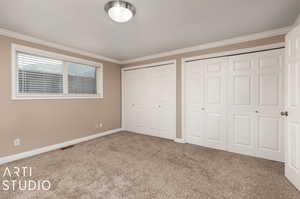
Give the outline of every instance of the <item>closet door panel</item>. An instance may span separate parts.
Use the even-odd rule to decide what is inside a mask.
[[[226,76],[227,58],[217,58],[210,60],[205,60],[204,63],[205,76],[204,89],[204,100],[205,116],[204,120],[205,144],[208,147],[210,147],[224,150],[226,148],[226,144],[225,140],[226,136],[226,103],[225,99],[226,87]]]
[[[278,116],[278,113],[283,110],[284,106],[283,97],[284,96],[283,89],[283,50],[280,50],[258,53],[258,69],[259,67],[258,76],[258,107],[261,112],[272,112]]]
[[[157,84],[156,90],[158,95],[156,96],[157,100],[157,104],[156,106],[158,115],[157,116],[158,120],[157,124],[158,132],[164,137],[172,139],[175,139],[176,129],[176,67],[172,66],[165,66],[156,68],[156,72],[157,74],[155,80]]]
[[[235,75],[234,74],[232,83],[233,91],[233,105],[238,106],[251,106],[252,97],[253,79],[248,75]]]
[[[210,59],[186,62],[184,66],[185,80],[184,84],[185,88],[185,97],[184,128],[187,142],[218,149],[275,160],[283,161],[283,136],[282,117],[280,113],[283,109],[283,50],[272,50],[270,51],[258,52],[233,56],[226,58],[214,58]]]
[[[125,71],[124,74],[124,88],[126,92],[124,92],[124,97],[125,123],[125,128],[126,130],[136,132],[137,130],[136,126],[137,120],[137,116],[136,112],[137,102],[135,96],[135,90],[138,89],[137,86],[138,78],[137,80],[138,75],[135,74],[138,72],[134,71]]]
[[[256,101],[256,84],[257,76],[256,78],[257,70],[257,62],[256,55],[242,55],[238,56],[230,57],[229,62],[229,104],[231,110],[249,110],[255,107]]]
[[[144,85],[140,84],[141,81],[145,81],[145,79],[147,83],[147,71],[143,69],[144,70],[135,70],[134,72],[135,80],[135,84],[136,84],[133,88],[129,88],[133,90],[132,91],[133,97],[135,101],[135,109],[134,107],[135,115],[135,130],[134,132],[146,133],[147,128],[148,124],[148,120],[147,109],[148,109],[147,104],[148,84]]]
[[[228,101],[229,112],[228,143],[229,151],[249,155],[255,155],[255,150],[256,146],[255,141],[256,138],[254,124],[255,126],[255,109],[257,101],[256,99],[257,85],[257,58],[256,54],[248,54],[235,56],[229,58],[229,84],[228,88],[229,92]]]
[[[220,76],[210,76],[206,77],[206,91],[205,100],[207,104],[212,105],[218,105],[222,104],[222,77]]]
[[[229,120],[230,121],[229,128],[229,151],[239,153],[250,155],[255,155],[255,131],[254,126],[255,118],[252,112],[245,112],[237,111],[239,112],[235,112],[231,113]]]
[[[191,62],[188,62],[184,64],[185,76],[185,116],[186,120],[185,124],[186,138],[187,142],[195,144],[204,145],[205,141],[204,128],[203,130],[204,122],[204,91],[204,66],[202,61],[195,61]]]
[[[256,125],[257,137],[257,149],[256,154],[257,156],[274,160],[283,161],[283,132],[282,134],[283,128],[283,121],[281,117],[280,116],[276,116],[272,114],[259,114],[257,117]]]
[[[282,118],[279,113],[283,110],[283,51],[281,50],[268,51],[230,57],[230,68],[229,77],[230,81],[229,90],[230,123],[229,130],[229,145],[230,151],[246,154],[269,159],[283,161],[283,137]],[[243,128],[239,128],[239,123],[243,124]]]
[[[227,59],[219,58],[218,59],[194,61],[185,63],[184,69],[185,71],[185,130],[187,142],[204,146],[220,149],[226,149],[226,121],[225,123],[226,115],[225,98],[224,96],[226,92],[226,75],[225,70]]]
[[[169,65],[136,69],[125,71],[124,76],[124,89],[125,129],[131,131],[143,134],[165,138],[174,139],[176,135],[176,68],[174,64]]]
[[[279,88],[278,90],[279,84],[279,77],[275,74],[261,74],[259,78],[259,91],[260,89],[259,98],[259,105],[262,106],[266,106],[270,105],[271,106],[275,106],[279,104]]]
[[[224,132],[224,121],[223,123],[224,118],[223,115],[222,115],[218,113],[211,113],[207,112],[206,117],[206,121],[205,126],[206,126],[205,130],[206,136],[206,146],[214,148],[224,149],[225,145],[225,142],[224,137],[225,139]]]
[[[283,122],[284,118],[279,113],[284,110],[284,106],[283,75],[283,49],[276,50],[263,52],[258,53],[258,94],[257,98],[258,102],[256,110],[257,120],[256,122],[257,126],[256,130],[257,136],[257,156],[274,160],[283,161],[284,159],[284,145]]]
[[[147,84],[147,94],[147,105],[148,109],[147,113],[148,117],[148,124],[146,132],[147,135],[157,136],[159,128],[158,129],[159,118],[158,101],[159,93],[157,90],[160,84],[158,75],[157,68],[153,67],[151,68],[146,68],[147,73],[147,77],[145,77],[145,84]]]

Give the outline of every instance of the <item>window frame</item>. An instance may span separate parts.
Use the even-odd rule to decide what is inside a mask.
[[[52,52],[34,48],[29,47],[16,44],[11,44],[11,57],[12,71],[11,69],[12,77],[12,97],[11,95],[12,100],[22,100],[45,99],[96,99],[100,99],[104,98],[103,95],[103,64],[79,58],[69,56]],[[30,54],[35,56],[39,56],[58,60],[63,61],[64,65],[63,80],[63,94],[53,94],[49,93],[49,94],[45,93],[37,94],[26,94],[19,93],[18,86],[19,86],[18,81],[18,76],[17,55],[18,52],[23,53]],[[68,94],[68,62],[86,65],[96,67],[96,78],[97,94]]]

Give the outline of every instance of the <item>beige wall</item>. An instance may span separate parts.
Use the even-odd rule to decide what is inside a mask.
[[[128,64],[123,66],[124,67],[136,66],[141,65],[170,60],[176,59],[177,61],[177,117],[177,128],[176,126],[177,132],[177,137],[181,139],[181,59],[184,58],[202,55],[227,51],[235,50],[245,48],[249,48],[258,46],[271,44],[273,43],[284,42],[284,35],[279,35],[281,36],[276,36],[268,38],[251,41],[230,45],[219,47],[203,50],[188,53],[180,54],[172,56],[164,57],[133,63]]]
[[[120,65],[115,64],[62,51],[6,37],[0,36],[0,157],[18,153],[83,137],[98,133],[104,131],[119,128],[121,127],[121,80]],[[11,100],[11,42],[23,45],[64,54],[97,62],[103,63],[104,67],[104,99],[70,99],[48,100],[27,100],[15,101]],[[21,145],[17,147],[12,146],[14,138],[21,138]],[[96,129],[96,122],[102,121],[103,125],[103,129]]]

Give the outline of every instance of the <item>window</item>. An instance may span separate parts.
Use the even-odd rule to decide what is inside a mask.
[[[23,94],[36,94],[40,93],[51,94],[49,93],[58,94],[63,94],[63,77],[64,65],[62,61],[41,57],[23,53],[17,52],[17,62],[18,72],[17,76],[18,78],[17,84],[18,82],[18,93]]]
[[[76,94],[83,94],[81,93],[88,94],[93,94],[97,92],[97,82],[96,80],[97,76],[97,72],[95,67],[84,65],[73,63],[68,63],[68,83],[69,93]]]
[[[77,98],[103,98],[103,92],[102,64],[92,62],[80,59],[44,51],[13,44],[12,46],[13,80],[13,99],[26,99]]]

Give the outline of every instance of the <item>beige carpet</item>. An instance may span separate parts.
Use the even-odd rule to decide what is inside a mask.
[[[52,184],[51,191],[46,191],[0,192],[1,199],[78,199],[196,199],[300,199],[300,194],[285,178],[283,164],[279,163],[201,147],[188,144],[179,144],[168,140],[124,132],[122,132],[77,145],[67,150],[59,150],[47,153],[31,158],[0,166],[1,178],[5,167],[22,166],[28,166],[33,167],[33,177],[25,179],[44,180],[49,179]]]

